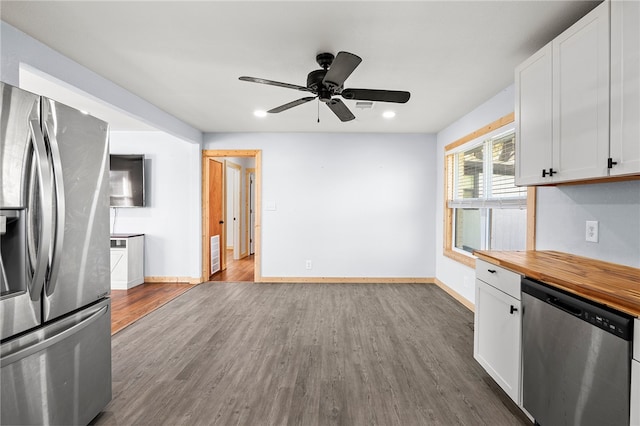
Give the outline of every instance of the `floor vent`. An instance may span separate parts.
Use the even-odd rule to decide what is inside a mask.
[[[219,234],[211,237],[210,243],[210,247],[211,259],[210,258],[211,272],[209,273],[213,274],[221,269],[220,263],[220,239]]]

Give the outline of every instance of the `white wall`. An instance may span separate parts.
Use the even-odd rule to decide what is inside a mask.
[[[443,255],[444,193],[444,147],[450,143],[514,111],[514,86],[512,85],[500,92],[492,98],[438,133],[437,138],[437,177],[435,205],[435,249],[436,277],[445,284],[470,301],[475,302],[475,271],[470,268]]]
[[[640,181],[623,182],[538,188],[537,211],[537,250],[555,250],[640,268]],[[585,241],[585,223],[588,219],[599,221],[599,243]]]
[[[435,276],[434,253],[436,175],[435,136],[421,134],[205,134],[204,149],[262,149],[262,277],[331,277],[426,278]],[[312,260],[312,270],[305,269],[305,260]]]
[[[163,132],[110,132],[110,152],[117,154],[145,154],[146,201],[148,206],[141,208],[125,208],[111,209],[111,233],[145,233],[145,276],[160,277],[175,277],[196,279],[200,277],[201,242],[200,238],[201,228],[200,192],[201,184],[200,149],[198,145],[185,142]]]

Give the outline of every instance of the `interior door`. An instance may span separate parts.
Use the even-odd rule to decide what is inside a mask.
[[[214,159],[209,159],[208,164],[209,194],[209,230],[208,241],[213,236],[218,235],[220,243],[219,252],[221,257],[220,262],[222,270],[226,269],[225,250],[226,234],[224,230],[224,163],[218,161]]]

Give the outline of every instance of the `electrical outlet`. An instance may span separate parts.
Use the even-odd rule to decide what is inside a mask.
[[[589,242],[598,242],[598,221],[586,221],[586,231],[585,240]]]
[[[305,268],[308,270],[311,270],[312,268],[312,261],[310,260],[306,260],[305,264]]]

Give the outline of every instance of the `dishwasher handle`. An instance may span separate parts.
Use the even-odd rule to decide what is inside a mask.
[[[546,297],[546,302],[553,306],[566,312],[577,317],[582,317],[583,310],[578,307],[572,305],[563,301],[556,297],[550,296]]]

